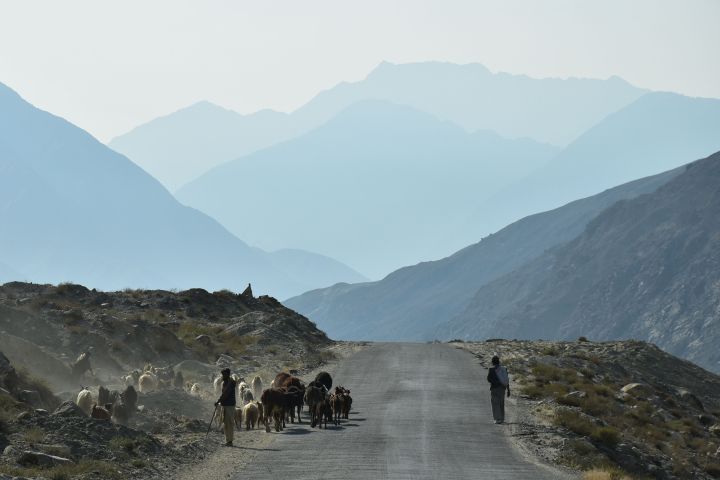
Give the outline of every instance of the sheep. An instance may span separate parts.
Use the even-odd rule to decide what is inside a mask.
[[[149,372],[145,372],[140,376],[138,381],[139,387],[139,391],[142,393],[146,393],[152,391],[156,389],[158,383],[156,378],[153,374]]]
[[[242,428],[242,422],[243,408],[241,407],[236,407],[235,410],[234,419],[234,423],[236,428],[241,430]]]
[[[72,363],[71,368],[71,372],[74,379],[78,380],[88,371],[93,375],[95,375],[91,367],[90,357],[91,355],[90,349],[88,349],[80,354],[76,360]]]
[[[262,380],[260,376],[255,376],[251,382],[253,394],[254,398],[259,399],[262,394],[263,388],[263,384]]]
[[[330,405],[332,410],[333,418],[333,423],[339,426],[343,411],[345,398],[343,394],[337,392],[330,396]]]
[[[119,395],[119,400],[113,405],[111,405],[112,411],[112,419],[115,423],[119,423],[121,425],[127,425],[130,419],[137,409],[137,393],[132,385],[128,385]]]
[[[316,416],[317,410],[316,405],[324,401],[325,401],[327,395],[323,385],[319,384],[316,382],[311,382],[311,383],[306,390],[304,396],[304,403],[308,405],[308,409],[311,417],[311,427],[315,427],[320,419]]]
[[[110,392],[108,389],[101,385],[98,390],[98,396],[97,403],[101,405],[103,405],[107,403],[110,403]]]
[[[130,414],[134,413],[137,408],[138,394],[133,386],[127,386],[125,390],[120,393],[120,402],[125,405],[129,408]]]
[[[284,426],[284,418],[287,405],[286,392],[280,389],[267,389],[263,391],[261,399],[264,409],[264,422],[266,432],[270,433],[270,420],[273,419],[274,423],[275,431],[278,432],[282,430]]]
[[[259,426],[259,410],[257,404],[253,403],[249,403],[243,407],[242,411],[245,422],[246,430],[255,429],[257,424]]]
[[[91,418],[103,420],[111,420],[111,416],[110,412],[106,408],[98,406],[96,404],[92,406],[91,414]]]
[[[222,383],[223,381],[222,376],[217,376],[213,381],[213,386],[215,395],[218,396],[222,393]]]
[[[315,382],[317,382],[321,384],[322,384],[329,392],[332,387],[332,379],[331,375],[327,372],[323,371],[323,372],[318,373],[315,378]]]
[[[241,399],[243,406],[245,406],[254,400],[253,394],[251,390],[247,387],[241,394]]]
[[[238,384],[237,382],[237,391],[240,397],[241,395],[242,397],[243,392],[249,388],[248,384],[246,382],[242,381],[241,380]]]
[[[314,417],[315,424],[310,425],[313,427],[316,425],[320,428],[323,428],[323,423],[326,430],[328,420],[332,421],[332,410],[330,402],[330,397],[323,392],[323,396],[321,400],[314,404],[312,408],[314,409],[312,413]]]
[[[258,408],[258,428],[260,428],[260,422],[264,422],[264,408],[263,404],[259,401],[257,401],[256,404]]]
[[[305,391],[305,385],[300,379],[285,372],[281,372],[276,377],[274,381],[276,386],[277,387],[286,389],[290,399],[289,409],[287,412],[293,424],[295,420],[295,410],[297,409],[298,422],[303,423],[300,416],[303,405],[303,399]]]
[[[83,387],[83,389],[79,392],[77,396],[76,403],[81,410],[87,415],[90,416],[91,414],[94,402],[93,395],[87,387]]]
[[[142,373],[136,369],[121,377],[122,383],[126,386],[133,385],[131,386],[137,387],[139,378]]]
[[[201,396],[201,392],[199,384],[195,383],[190,386],[189,390],[190,395],[199,397]]]

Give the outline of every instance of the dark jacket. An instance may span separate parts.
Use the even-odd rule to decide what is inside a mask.
[[[491,384],[491,389],[496,388],[505,388],[505,385],[502,384],[496,372],[495,367],[492,367],[488,369],[487,381]]]
[[[236,382],[231,378],[222,381],[222,392],[220,397],[218,401],[222,406],[236,406]]]

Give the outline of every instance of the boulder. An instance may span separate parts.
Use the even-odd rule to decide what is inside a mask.
[[[677,392],[680,399],[691,406],[701,411],[704,411],[704,407],[702,403],[697,396],[688,390],[684,389],[678,389]]]
[[[16,416],[16,420],[21,421],[25,420],[31,417],[31,413],[27,411],[23,411]]]
[[[566,398],[585,398],[587,397],[587,393],[583,391],[573,391],[563,396]]]
[[[631,395],[637,398],[647,398],[653,394],[652,389],[648,385],[640,383],[631,383],[626,385],[621,388],[621,392]]]
[[[201,334],[203,335],[198,335],[194,340],[195,342],[205,346],[209,346],[213,343],[212,342],[211,338],[207,335],[205,334]]]
[[[720,437],[720,424],[716,424],[708,428],[710,433],[718,437]],[[717,450],[720,451],[720,448]]]
[[[17,399],[22,402],[30,405],[35,408],[43,407],[44,405],[41,396],[39,392],[34,390],[21,390],[17,395]]]
[[[4,389],[9,392],[14,391],[17,385],[18,379],[17,374],[15,370],[6,356],[0,351],[0,386]]]
[[[77,416],[85,418],[88,416],[77,406],[77,404],[71,401],[64,401],[51,415],[66,417]]]
[[[234,362],[234,358],[228,355],[222,354],[221,353],[215,363],[216,363],[217,366],[222,367],[228,367],[232,366]]]
[[[715,418],[709,415],[705,414],[701,414],[697,416],[698,422],[704,426],[709,426],[714,424],[715,420]]]
[[[34,451],[25,451],[17,457],[17,463],[24,466],[31,466],[50,467],[62,465],[67,465],[75,463],[71,460],[63,457],[56,456]]]

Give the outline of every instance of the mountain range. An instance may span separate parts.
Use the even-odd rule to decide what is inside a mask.
[[[543,254],[546,250],[567,242],[579,235],[590,221],[606,208],[620,200],[632,198],[653,191],[682,172],[681,168],[628,183],[550,211],[526,217],[446,258],[399,269],[380,281],[355,284],[339,284],[328,288],[311,291],[286,301],[285,304],[311,318],[333,338],[376,340],[430,340],[439,336],[445,338],[454,336],[476,338],[471,330],[466,336],[460,328],[443,333],[436,326],[462,313],[480,288]]]
[[[0,225],[0,260],[4,265],[4,276],[18,275],[36,282],[80,281],[98,288],[151,287],[174,288],[193,287],[242,289],[251,281],[258,291],[282,297],[307,290],[308,285],[328,285],[343,279],[363,280],[362,276],[326,257],[299,251],[273,254],[248,246],[212,219],[194,209],[183,206],[153,178],[125,157],[107,148],[84,131],[62,119],[32,106],[7,87],[0,83]]]
[[[217,167],[175,192],[179,200],[217,219],[237,236],[266,249],[301,248],[334,257],[375,280],[401,267],[421,261],[442,258],[527,215],[551,209],[623,183],[680,166],[690,158],[700,158],[720,149],[720,100],[696,98],[667,93],[648,93],[599,122],[562,150],[526,139],[508,140],[486,130],[469,134],[459,126],[408,106],[374,100],[361,101],[348,107],[322,126],[300,136]],[[252,211],[241,207],[253,204]]]
[[[323,124],[353,104],[366,100],[381,100],[409,106],[454,123],[468,131],[491,130],[506,138],[528,137],[540,142],[564,146],[608,115],[631,103],[646,92],[614,76],[606,80],[584,79],[535,79],[526,76],[492,72],[480,64],[461,65],[438,62],[395,64],[382,62],[362,81],[341,83],[319,94],[291,114],[265,110],[249,115],[243,115],[206,102],[201,102],[149,122],[115,138],[109,143],[110,147],[127,156],[173,191],[216,166],[305,133]]]
[[[720,371],[720,322],[718,317],[720,299],[720,152],[709,157],[689,164],[682,173],[653,192],[612,205],[591,221],[580,235],[568,243],[555,247],[510,273],[480,288],[462,312],[440,326],[436,332],[443,337],[460,336],[464,337],[575,338],[582,336],[597,340],[631,338],[650,340],[665,350],[715,371]]]
[[[499,192],[479,207],[468,224],[482,229],[469,232],[469,240],[483,236],[527,215],[555,208],[576,199],[585,197],[626,182],[683,165],[690,159],[701,158],[720,150],[720,100],[688,97],[672,93],[654,92],[645,95],[629,105],[610,115],[584,133],[564,149],[545,166]]]
[[[175,196],[185,204],[201,210],[219,221],[235,234],[253,244],[272,250],[291,247],[322,252],[347,264],[371,278],[380,278],[393,269],[426,258],[442,257],[465,245],[447,234],[468,217],[483,198],[543,165],[557,153],[557,148],[526,139],[509,140],[487,131],[469,133],[456,125],[410,107],[379,100],[366,100],[351,105],[323,125],[306,134],[219,166],[179,190]]]

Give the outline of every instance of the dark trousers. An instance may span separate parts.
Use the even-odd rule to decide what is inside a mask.
[[[506,387],[492,387],[491,390],[491,399],[492,411],[494,420],[500,422],[504,422],[505,416],[505,408],[504,404],[505,400],[505,395]]]

